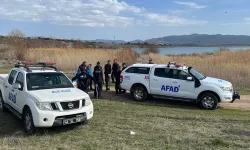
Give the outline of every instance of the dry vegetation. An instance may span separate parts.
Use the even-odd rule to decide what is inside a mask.
[[[250,80],[247,79],[250,75],[250,50],[246,51],[240,51],[234,52],[226,51],[222,51],[212,54],[203,54],[183,56],[164,56],[157,54],[142,55],[138,57],[138,55],[132,50],[106,50],[84,49],[47,49],[42,48],[38,49],[29,49],[27,54],[25,56],[27,60],[36,61],[53,61],[57,62],[58,67],[65,71],[70,72],[74,72],[77,68],[79,64],[85,60],[89,63],[96,64],[97,61],[99,61],[104,65],[108,59],[112,60],[117,57],[121,63],[125,62],[129,64],[138,63],[148,63],[149,58],[153,59],[154,63],[166,64],[170,61],[174,61],[185,64],[189,66],[193,66],[197,70],[208,76],[220,78],[231,81],[235,87],[246,88],[250,88]]]

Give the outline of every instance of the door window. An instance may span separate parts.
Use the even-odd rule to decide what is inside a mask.
[[[168,68],[156,68],[154,74],[156,77],[169,78],[171,78],[172,74],[172,70]]]
[[[19,90],[23,90],[24,84],[24,77],[22,73],[19,73],[16,80],[16,83],[19,83],[21,85],[21,89]]]
[[[173,79],[186,80],[187,80],[187,77],[191,77],[189,74],[181,70],[174,69],[173,72]]]
[[[14,80],[17,73],[17,71],[13,70],[10,74],[9,79],[8,77],[8,82],[11,86],[12,85]]]

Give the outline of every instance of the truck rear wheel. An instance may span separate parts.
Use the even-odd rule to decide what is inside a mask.
[[[200,99],[200,104],[201,108],[209,110],[213,110],[217,109],[218,105],[218,99],[215,94],[211,93],[206,93],[202,95]]]
[[[141,102],[146,100],[147,98],[147,94],[148,96],[146,89],[141,86],[137,86],[133,88],[131,92],[131,94],[134,100],[136,101],[140,101]]]
[[[27,134],[33,134],[36,130],[35,126],[34,125],[32,114],[30,109],[28,108],[26,108],[23,115],[23,123],[24,129]]]
[[[5,104],[2,97],[2,94],[0,92],[0,112],[6,112],[7,110],[8,109],[4,107],[4,103]]]

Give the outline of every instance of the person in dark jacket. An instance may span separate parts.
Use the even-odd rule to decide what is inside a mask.
[[[118,66],[119,66],[117,59],[115,59],[112,67],[112,76],[111,74],[112,79],[112,83],[114,83],[115,74],[118,70]]]
[[[83,71],[84,72],[82,72],[78,74],[76,74],[76,75],[73,79],[72,77],[72,82],[76,80],[78,80],[78,88],[83,91],[87,93],[88,93],[88,78],[89,78],[95,82],[94,78],[87,73]]]
[[[120,77],[122,70],[121,72],[121,68],[122,67],[118,66],[118,71],[116,71],[114,75],[115,75],[116,82],[115,83],[116,96],[120,95],[118,94],[121,93],[120,85],[121,81],[120,83]]]
[[[77,80],[77,86],[83,88],[81,89],[85,89],[85,87],[83,87],[83,83],[86,83],[84,84],[86,87],[88,82],[86,81],[89,79],[83,78],[81,80],[81,86],[79,81],[78,78],[80,74],[85,77],[88,72],[87,68],[87,64],[85,60],[78,68],[78,70],[75,77],[77,78],[74,80]]]
[[[93,71],[95,82],[97,86],[95,86],[95,90],[94,95],[95,97],[98,96],[98,98],[101,98],[102,84],[104,83],[103,76],[103,71],[101,65],[100,67],[100,62],[98,61],[96,66],[94,68],[94,73]]]
[[[112,70],[111,64],[109,59],[108,61],[104,68],[105,79],[106,87],[106,91],[107,91],[111,90],[109,88],[109,84],[111,83],[109,83]]]

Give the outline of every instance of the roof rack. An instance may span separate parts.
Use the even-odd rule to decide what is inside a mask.
[[[23,67],[24,68],[28,71],[26,72],[31,72],[33,71],[29,68],[32,67],[42,67],[42,70],[45,70],[45,68],[51,68],[55,70],[56,71],[60,71],[54,66],[53,65],[57,64],[53,62],[35,62],[21,61],[22,62],[17,62],[19,63],[15,64],[15,68]]]

